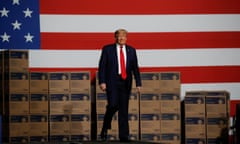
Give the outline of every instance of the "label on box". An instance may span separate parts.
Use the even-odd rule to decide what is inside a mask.
[[[70,141],[70,136],[68,135],[50,135],[50,142],[65,142]]]
[[[145,134],[141,134],[141,140],[146,141],[159,142],[160,140],[160,134],[152,133],[154,134],[149,133],[151,134],[146,133],[148,134],[143,133]]]
[[[81,141],[89,141],[90,139],[90,135],[82,135],[78,134],[80,135],[71,135],[71,141],[76,141],[74,142]]]
[[[48,142],[48,136],[47,135],[45,136],[30,136],[30,142]]]

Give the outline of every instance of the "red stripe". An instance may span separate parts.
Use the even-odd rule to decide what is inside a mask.
[[[161,32],[157,33],[129,33],[128,38],[128,44],[132,45],[138,49],[168,49],[191,48],[240,48],[240,32]],[[64,49],[99,49],[105,44],[114,42],[113,33],[41,33],[41,48],[44,49],[59,49],[57,50]]]
[[[140,0],[136,1],[126,0],[117,1],[111,0],[106,0],[102,1],[98,0],[40,0],[40,13],[43,14],[227,14],[240,13],[240,0]]]
[[[231,105],[230,110],[230,116],[232,116],[232,117],[236,115],[236,105],[239,104],[240,104],[240,100],[231,100],[230,103],[230,107]]]
[[[240,66],[212,66],[206,67],[208,66],[204,66],[200,67],[144,67],[140,68],[141,72],[162,72],[177,71],[181,73],[181,83],[216,83],[235,82],[240,82],[240,76],[239,74],[240,70]],[[90,71],[93,79],[95,78],[95,74],[97,70],[97,68],[30,68],[30,71],[42,71],[46,72],[63,71]]]

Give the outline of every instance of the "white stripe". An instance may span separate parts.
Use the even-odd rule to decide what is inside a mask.
[[[189,66],[216,66],[229,65],[233,65],[240,66],[240,48],[228,48],[226,49],[191,49],[169,50],[137,50],[139,62],[140,67],[160,67]],[[101,51],[99,50],[30,50],[30,67],[53,67],[51,68],[58,67],[68,68],[77,67],[82,67],[93,68],[97,67]]]
[[[199,84],[181,84],[181,98],[183,99],[185,95],[186,91],[209,91],[218,90],[222,91],[220,90],[225,90],[229,92],[230,94],[230,99],[233,100],[240,100],[240,90],[239,92],[240,87],[240,83],[203,83]]]
[[[226,14],[192,15],[45,15],[41,14],[40,17],[40,22],[41,32],[112,32],[119,28],[125,28],[132,32],[181,32],[204,31],[240,31],[240,14]]]

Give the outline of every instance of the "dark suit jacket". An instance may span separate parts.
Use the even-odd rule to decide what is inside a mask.
[[[118,73],[118,68],[117,49],[117,45],[115,44],[111,44],[103,47],[102,52],[99,63],[99,71],[98,75],[99,79],[99,84],[104,83],[106,83],[107,87],[107,90],[112,90],[116,84],[116,80]],[[127,77],[126,79],[127,83],[127,87],[129,91],[131,90],[132,86],[132,75],[133,73],[136,81],[136,86],[141,86],[140,71],[139,73],[138,62],[136,52],[136,50],[132,47],[128,45],[126,45],[126,50],[127,60],[126,65]]]

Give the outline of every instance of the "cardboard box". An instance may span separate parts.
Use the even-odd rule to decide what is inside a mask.
[[[23,93],[12,93],[6,96],[10,97],[9,98],[9,114],[12,115],[28,115],[29,113],[29,94],[27,93],[21,94]]]
[[[71,115],[71,135],[90,135],[91,133],[91,126],[90,113],[88,114],[79,114]]]
[[[50,122],[49,129],[50,127],[49,131],[51,136],[64,135],[64,136],[66,135],[70,135],[70,129],[71,131],[70,126],[71,126],[70,119],[70,115],[50,115]],[[51,137],[51,141],[52,140],[56,137]],[[58,138],[57,136],[56,138]],[[68,138],[67,140],[69,140]]]
[[[143,141],[150,142],[159,143],[160,141],[160,133],[155,134],[157,133],[141,133],[141,140]]]
[[[27,136],[18,136],[14,137],[9,137],[9,143],[17,143],[15,144],[20,143],[28,143],[29,141],[29,137]]]
[[[137,114],[129,113],[128,117],[129,129],[129,134],[133,136],[134,138],[134,134],[135,135],[138,135],[139,131],[139,116],[137,112]],[[137,137],[135,137],[135,138],[139,138]]]
[[[159,75],[158,73],[150,72],[143,72],[139,74],[141,75],[140,76],[142,81],[142,92],[157,92],[155,93],[159,92],[159,86],[160,88],[159,81]]]
[[[31,72],[30,75],[30,92],[33,93],[47,93],[49,90],[49,88],[48,83],[49,85],[48,77],[48,73],[40,72]]]
[[[73,142],[86,141],[90,141],[91,140],[91,136],[88,134],[82,135],[84,134],[80,135],[71,135],[71,141]]]
[[[159,75],[159,77],[160,81],[159,79],[160,84],[159,85],[160,89],[160,93],[168,93],[166,92],[173,93],[180,93],[180,73],[178,72],[161,72]]]
[[[157,134],[160,133],[160,115],[158,114],[140,114],[140,121],[141,133],[153,134]]]
[[[96,110],[97,114],[104,114],[106,111],[107,101],[107,97],[106,93],[102,93],[104,92],[100,93],[96,93]]]
[[[185,144],[206,144],[206,139],[204,138],[186,138],[186,140]]]
[[[160,120],[161,130],[160,128],[161,133],[180,133],[181,131],[180,113],[176,114],[178,113],[163,113],[165,114],[161,114],[161,122]]]
[[[225,118],[220,118],[214,117],[216,118],[207,118],[207,139],[212,138],[216,138],[220,137],[222,132],[224,131],[228,131],[228,120]]]
[[[30,136],[29,138],[30,142],[48,142],[48,135],[44,136]]]
[[[180,113],[181,106],[180,105],[181,101],[180,100],[180,95],[175,93],[161,93],[160,96],[160,107],[161,113]]]
[[[90,92],[91,88],[90,79],[91,81],[90,76],[90,72],[71,72],[70,75],[70,91],[73,92]]]
[[[219,117],[226,117],[228,115],[227,106],[227,100],[225,96],[206,96],[206,111],[207,117],[212,116],[210,115],[215,115]]]
[[[71,103],[69,99],[70,99],[70,97],[68,93],[62,93],[54,94],[50,93],[49,95],[50,99],[50,114],[71,114],[72,112],[72,107]]]
[[[71,138],[70,139],[70,135],[50,135],[49,137],[49,141],[52,142],[69,142]]]
[[[49,73],[49,92],[51,93],[66,92],[70,92],[70,86],[69,73],[63,72],[51,72],[53,73]]]
[[[197,139],[195,138],[200,139],[205,139],[206,137],[206,124],[205,117],[186,117],[185,120],[185,137],[190,139],[190,140]],[[195,140],[192,142],[197,141]]]
[[[145,114],[149,113],[150,114],[154,113],[159,114],[160,112],[160,108],[159,95],[156,93],[141,93],[140,98],[140,112],[141,114]]]
[[[9,137],[14,137],[25,136],[29,136],[29,116],[27,115],[10,115],[9,118]]]
[[[161,133],[161,142],[160,140],[161,143],[176,144],[180,144],[181,142],[181,134],[179,133]]]
[[[9,81],[9,85],[8,89],[10,93],[28,93],[29,91],[29,74],[26,72],[13,72],[9,73],[5,73],[7,74],[7,78],[6,76],[8,83]]]
[[[139,113],[139,107],[138,94],[136,93],[131,93],[129,99],[129,105],[128,112],[131,113]]]
[[[29,131],[29,136],[47,136],[48,134],[48,115],[44,114],[46,115],[30,115]]]
[[[188,117],[205,117],[206,108],[205,101],[205,96],[186,96],[184,100],[185,112],[185,116]]]
[[[8,72],[27,72],[29,68],[29,58],[28,60],[29,55],[28,51],[24,50],[8,50],[4,51],[4,61],[6,68],[5,66],[5,71]]]
[[[30,114],[48,114],[49,109],[48,107],[48,103],[49,97],[48,93],[31,93],[30,96]]]
[[[91,100],[90,95],[91,97],[90,93],[82,93],[78,92],[80,93],[71,93],[71,102],[72,112],[70,113],[75,114],[87,114],[91,113]]]

